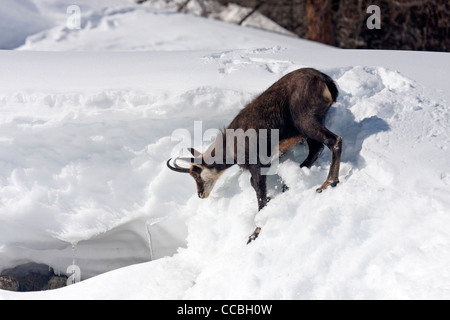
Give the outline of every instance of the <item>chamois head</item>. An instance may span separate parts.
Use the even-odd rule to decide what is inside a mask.
[[[199,198],[204,199],[208,198],[214,187],[217,181],[220,177],[223,174],[224,170],[220,170],[214,167],[214,165],[206,165],[203,158],[203,154],[192,148],[189,148],[189,150],[193,156],[192,158],[177,158],[174,160],[173,167],[170,163],[172,159],[169,159],[167,163],[168,168],[175,172],[184,173],[189,173],[194,179],[196,183],[197,187],[197,191]],[[190,168],[183,168],[177,164],[178,159],[180,161],[186,162],[190,164]]]

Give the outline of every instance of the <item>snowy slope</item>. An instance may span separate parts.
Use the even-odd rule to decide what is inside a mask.
[[[180,15],[173,11],[159,10],[146,6],[112,6],[97,10],[81,10],[80,29],[71,29],[64,23],[29,37],[26,42],[19,50],[62,51],[140,51],[157,50],[161,51],[215,49],[233,49],[251,46],[267,46],[277,40],[280,35],[255,29],[246,28],[245,32],[241,32],[242,28],[238,26],[216,20],[187,15]],[[324,45],[304,41],[305,46],[316,48]],[[297,43],[298,39],[287,36],[284,42]]]
[[[437,53],[429,53],[359,50],[357,55],[348,53],[352,50],[340,50],[317,43],[251,28],[245,28],[215,20],[177,14],[172,11],[128,4],[134,0],[115,0],[111,2],[106,0],[91,2],[87,0],[71,1],[38,0],[34,3],[56,26],[35,34],[30,34],[24,45],[17,50],[30,51],[101,51],[179,51],[206,50],[224,54],[217,62],[223,64],[224,73],[235,67],[234,63],[239,64],[253,63],[253,61],[240,60],[231,50],[247,48],[271,48],[276,47],[301,49],[295,58],[303,65],[324,66],[352,66],[357,65],[382,66],[399,71],[424,85],[443,90],[449,99],[450,96],[445,76],[450,70],[450,65],[437,63],[447,54]],[[69,29],[65,23],[69,16],[66,12],[67,5],[78,4],[81,10],[81,21],[80,29]],[[276,60],[269,67],[276,67],[290,62]]]
[[[0,299],[214,298],[281,299],[348,298],[450,298],[450,228],[449,113],[445,79],[450,65],[449,54],[337,50],[299,40],[209,20],[127,7],[120,14],[120,21],[151,20],[156,27],[147,37],[160,37],[160,46],[145,42],[147,51],[139,52],[82,52],[0,52],[0,266],[4,268],[29,259],[51,265],[63,273],[75,257],[84,278],[125,266],[61,290],[22,294],[0,291]],[[279,168],[279,174],[291,188],[282,195],[276,188],[277,178],[271,179],[270,192],[276,197],[256,216],[256,199],[247,174],[234,167],[224,174],[209,200],[198,200],[192,178],[167,171],[164,161],[176,154],[180,139],[173,132],[185,128],[194,133],[194,121],[203,120],[203,129],[225,127],[247,102],[283,75],[302,66],[316,67],[332,76],[339,85],[341,96],[328,115],[327,126],[345,140],[339,186],[320,195],[314,191],[327,175],[331,154],[326,150],[312,170],[300,169],[298,164],[307,154],[304,146],[296,147]],[[105,29],[102,43],[96,30],[80,30],[81,42],[69,35],[54,45],[64,51],[89,42],[92,51],[104,51],[117,34],[115,51],[134,49],[123,35],[133,27],[120,23],[125,30]],[[264,228],[260,238],[249,247],[244,243],[256,224]],[[50,34],[58,28],[43,32],[42,43],[34,37],[33,45],[51,48]],[[111,18],[111,9],[97,9],[101,22]],[[201,32],[220,31],[221,44]],[[176,34],[190,34],[193,38],[179,40],[180,47],[174,48]],[[190,50],[161,52],[158,48]],[[195,147],[209,144],[201,139]],[[193,39],[199,33],[202,41]]]
[[[82,11],[86,13],[101,9],[107,6],[113,6],[133,3],[133,0],[98,0],[94,1],[86,0],[61,0],[57,1],[51,0],[3,0],[0,10],[0,49],[13,49],[24,44],[27,37],[58,25],[66,26],[66,22],[68,18],[67,10],[70,5],[78,5]]]
[[[38,32],[48,28],[51,26],[51,22],[40,14],[39,10],[32,1],[28,0],[19,1],[11,0],[4,0],[2,3],[2,7],[0,10],[0,50],[5,49],[13,49],[23,44],[27,36]]]

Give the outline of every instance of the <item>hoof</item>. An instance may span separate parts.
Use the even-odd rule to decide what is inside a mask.
[[[251,243],[253,241],[257,239],[261,231],[261,228],[259,227],[257,227],[254,232],[249,238],[248,243],[247,241],[247,245]]]
[[[326,181],[320,188],[316,189],[317,194],[318,193],[322,193],[325,190],[330,186],[332,187],[336,187],[339,182],[340,181]]]

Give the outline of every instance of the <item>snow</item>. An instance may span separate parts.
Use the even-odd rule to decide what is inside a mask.
[[[83,9],[81,30],[69,30],[65,24],[66,3],[40,0],[32,8],[26,0],[22,6],[40,19],[52,21],[53,26],[33,29],[20,51],[0,51],[0,270],[31,261],[48,264],[62,274],[73,261],[80,267],[84,281],[60,290],[22,294],[0,291],[0,299],[403,299],[450,299],[450,202],[449,139],[450,116],[447,77],[450,66],[448,53],[340,50],[285,36],[133,4],[128,1],[117,1],[107,9],[105,3],[78,2]],[[211,128],[224,128],[250,99],[287,73],[305,66],[317,68],[331,76],[339,86],[340,97],[327,116],[327,128],[342,136],[344,143],[339,185],[319,195],[314,191],[327,177],[331,155],[326,149],[310,171],[297,165],[306,157],[307,146],[294,147],[277,170],[290,189],[282,194],[277,176],[270,178],[269,189],[273,199],[259,215],[248,173],[232,167],[222,176],[208,200],[197,199],[193,178],[169,171],[164,163],[179,152],[181,133],[189,134],[195,148],[206,148],[209,142],[202,134]],[[247,247],[246,241],[256,225],[262,227],[261,237]],[[195,121],[202,121],[201,137],[195,137]]]
[[[0,49],[11,49],[23,44],[23,43],[28,35],[38,32],[49,27],[50,23],[46,18],[41,16],[37,7],[29,0],[23,0],[19,1],[13,0],[4,0],[2,3],[2,10],[0,10],[0,28],[2,31],[0,34]]]
[[[132,6],[112,6],[96,11],[88,11],[82,15],[79,29],[68,28],[65,23],[41,32],[29,37],[26,42],[19,50],[64,51],[143,51],[154,50],[163,51],[184,50],[221,49],[228,48],[226,44],[233,44],[229,49],[248,47],[249,42],[254,46],[261,47],[270,46],[278,35],[256,30],[249,29],[242,33],[240,27],[216,20],[196,17],[188,15],[182,16],[171,11],[163,11],[145,6],[140,7]],[[163,17],[164,33],[158,32],[162,26],[160,21]],[[320,44],[308,44],[313,47],[320,47]],[[294,37],[291,42],[299,42]],[[190,28],[184,28],[187,23]]]

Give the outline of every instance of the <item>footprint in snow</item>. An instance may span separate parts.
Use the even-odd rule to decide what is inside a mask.
[[[273,56],[284,50],[278,46],[273,48],[262,48],[242,50],[232,50],[214,54],[208,55],[202,58],[207,62],[212,63],[216,63],[219,65],[218,72],[225,75],[248,68],[255,69],[263,69],[271,73],[280,74],[284,73],[290,66],[294,64],[292,61],[276,59]]]

